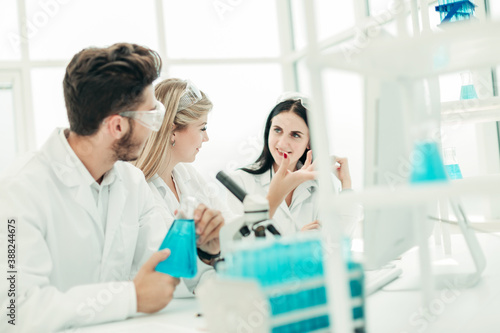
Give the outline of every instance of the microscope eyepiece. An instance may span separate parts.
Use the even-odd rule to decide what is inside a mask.
[[[217,173],[216,178],[217,179],[234,195],[235,195],[242,203],[245,198],[247,194],[239,185],[235,183],[233,179],[227,175],[224,171],[221,171]]]

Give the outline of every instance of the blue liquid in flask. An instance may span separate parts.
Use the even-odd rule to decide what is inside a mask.
[[[159,272],[165,273],[177,278],[193,278],[197,272],[197,258],[196,243],[195,224],[193,219],[176,219],[168,232],[159,249],[162,250],[167,248],[171,250],[171,254],[168,258],[157,265],[155,270]]]
[[[445,168],[448,175],[450,179],[463,179],[460,168],[458,164],[453,164],[449,165],[445,165]]]
[[[410,180],[412,184],[419,183],[441,181],[447,181],[446,172],[436,142],[420,142],[415,144],[414,151],[414,155]]]
[[[463,85],[461,88],[460,99],[462,100],[473,99],[477,99],[478,97],[475,89],[473,84],[468,84],[470,85]]]
[[[462,73],[461,74],[461,80],[462,82],[460,96],[460,100],[476,99],[478,98],[472,79],[472,73],[470,72],[464,72]]]
[[[443,149],[444,157],[445,168],[449,178],[452,179],[462,179],[463,177],[456,156],[456,152],[455,147],[449,147]]]

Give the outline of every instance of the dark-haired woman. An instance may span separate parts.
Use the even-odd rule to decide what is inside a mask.
[[[264,145],[261,155],[252,165],[238,170],[232,174],[233,179],[248,193],[261,195],[268,198],[270,206],[270,214],[274,221],[275,225],[282,235],[290,234],[300,231],[319,229],[317,196],[318,192],[318,182],[315,178],[314,164],[312,163],[312,152],[310,148],[310,139],[307,115],[307,111],[302,102],[303,98],[292,98],[277,103],[267,118],[264,134]],[[347,158],[336,158],[336,177],[332,177],[336,187],[342,190],[351,189],[351,180]],[[351,208],[339,214],[345,226],[346,233],[351,234],[356,219],[357,211]],[[236,214],[243,214],[242,205],[231,201],[231,207]]]

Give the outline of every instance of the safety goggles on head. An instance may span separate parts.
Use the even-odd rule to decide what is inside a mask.
[[[185,90],[180,98],[177,110],[177,112],[188,108],[198,102],[202,99],[202,95],[199,89],[189,80],[187,80],[187,85]]]
[[[283,92],[278,98],[276,102],[276,104],[289,100],[300,101],[303,107],[307,109],[308,109],[309,105],[309,98],[304,94],[297,92]]]
[[[124,111],[119,113],[120,116],[126,117],[134,119],[142,125],[149,129],[153,131],[158,131],[162,124],[166,110],[163,104],[157,100],[155,102],[155,109],[148,111]]]

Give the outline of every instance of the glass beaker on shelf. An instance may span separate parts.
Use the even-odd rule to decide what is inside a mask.
[[[450,179],[461,179],[463,178],[460,167],[458,163],[458,161],[456,157],[456,148],[454,147],[443,148],[444,156],[444,162],[446,171]]]

